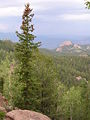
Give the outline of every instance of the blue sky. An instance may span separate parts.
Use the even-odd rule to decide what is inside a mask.
[[[17,29],[18,31],[21,24],[21,18],[24,8],[25,3],[29,2],[34,10],[35,15],[33,21],[35,28],[35,34],[41,36],[55,36],[59,38],[61,35],[66,36],[84,36],[89,37],[90,35],[90,10],[85,9],[85,0],[4,0],[0,1],[0,32],[15,32]]]

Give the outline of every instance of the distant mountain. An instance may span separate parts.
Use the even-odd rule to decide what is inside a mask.
[[[60,46],[55,49],[53,49],[39,48],[39,50],[40,52],[46,55],[61,56],[69,55],[70,56],[86,56],[84,57],[89,56],[90,56],[90,45],[89,44],[85,45],[75,44],[73,42],[69,41],[65,41],[63,42],[59,45]],[[9,51],[14,51],[15,42],[13,42],[9,40],[2,40],[4,41],[0,40],[0,50]]]
[[[60,55],[64,56],[66,55],[73,56],[85,56],[85,57],[90,55],[90,45],[88,44],[89,45],[85,45],[75,44],[70,41],[65,41],[59,45],[60,46],[55,49],[51,50],[44,49],[40,49],[40,51],[44,54],[58,56],[56,55],[62,56]]]
[[[65,47],[68,47],[73,45],[74,44],[70,41],[66,41],[61,44],[60,45],[56,50],[56,52],[62,52]]]
[[[90,36],[82,36],[70,35],[72,36],[68,35],[64,35],[60,34],[61,35],[45,35],[47,36],[43,35],[35,35],[37,36],[36,40],[39,41],[43,42],[42,43],[42,47],[41,45],[42,48],[53,49],[57,48],[60,43],[61,45],[64,41],[69,40],[73,42],[75,44],[85,45],[90,44]]]
[[[62,43],[62,45],[61,43],[57,49],[56,47],[56,52],[59,54],[67,55],[65,54],[69,55],[73,55],[86,56],[90,55],[90,45],[88,44],[89,45],[85,45],[75,44],[70,41],[66,41]]]
[[[71,35],[73,36],[67,35],[62,35],[64,34],[56,35],[38,35],[34,34],[36,35],[35,42],[39,41],[43,44],[41,44],[41,48],[49,49],[53,49],[57,48],[60,43],[60,45],[66,40],[71,40],[72,43],[75,44],[85,45],[90,44],[90,36],[81,36]],[[14,42],[17,42],[18,40],[18,38],[15,33],[8,32],[6,33],[0,33],[0,40],[10,40]]]

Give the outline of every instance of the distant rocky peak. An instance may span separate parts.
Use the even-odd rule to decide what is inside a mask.
[[[56,52],[62,52],[62,49],[66,46],[72,46],[74,44],[72,42],[68,40],[69,41],[65,41],[61,44],[59,46],[56,50]]]
[[[74,44],[70,41],[64,41],[61,45],[60,43],[60,47],[69,46],[73,45]]]
[[[82,46],[78,44],[75,44],[70,41],[64,41],[63,43],[59,45],[59,46],[56,50],[56,52],[62,52],[64,48],[65,48],[70,51],[73,50],[81,50],[82,48]],[[90,47],[86,48],[89,49],[89,48]]]

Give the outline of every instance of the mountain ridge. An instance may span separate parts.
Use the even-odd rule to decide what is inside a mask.
[[[67,34],[63,35],[64,34],[56,35],[39,35],[34,33],[36,37],[35,39],[35,43],[36,42],[40,41],[42,43],[41,48],[53,49],[57,48],[59,44],[60,44],[66,40],[70,40],[75,44],[82,44],[83,45],[90,44],[90,36],[84,36],[70,35],[65,35]],[[10,40],[12,40],[14,42],[18,42],[18,38],[15,33],[11,32],[3,33],[5,32],[0,32],[0,39],[3,40],[7,40],[5,39]]]
[[[41,52],[44,53],[55,55],[65,55],[78,56],[82,56],[86,57],[90,55],[90,44],[82,45],[78,44],[74,44],[72,41],[65,41],[63,42],[59,45],[60,46],[55,49],[51,50],[46,49],[48,50],[44,49],[42,49]]]

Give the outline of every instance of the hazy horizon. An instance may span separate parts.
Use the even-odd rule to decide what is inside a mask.
[[[90,46],[90,36],[83,36],[71,35],[73,36],[69,35],[71,36],[61,34],[60,36],[54,35],[37,35],[35,41],[35,42],[40,41],[41,43],[41,48],[54,49],[58,47],[59,45],[65,41],[70,41],[75,44],[83,44],[81,45],[85,44],[89,44]],[[0,31],[0,39],[3,40],[9,40],[7,39],[14,41],[12,42],[17,42],[18,40],[17,35],[16,37],[15,33],[1,33]]]

